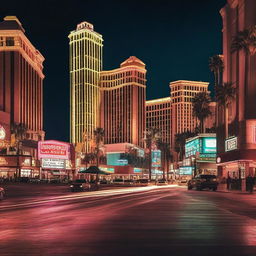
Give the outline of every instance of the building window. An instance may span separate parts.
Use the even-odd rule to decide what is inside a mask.
[[[14,46],[14,37],[7,37],[6,40],[6,46]]]

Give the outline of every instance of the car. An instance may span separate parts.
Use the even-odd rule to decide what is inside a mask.
[[[119,185],[123,185],[124,184],[124,180],[120,178],[121,179],[117,178],[113,180],[112,183],[112,184]]]
[[[4,198],[5,192],[4,188],[0,187],[0,200],[3,200]]]
[[[180,186],[185,185],[186,185],[188,181],[186,179],[182,179],[178,181],[178,183]]]
[[[163,179],[158,179],[160,180],[156,180],[156,185],[160,186],[163,185],[168,185],[168,184],[167,180]]]
[[[143,179],[139,179],[138,178],[137,183],[143,186],[145,186],[149,185],[149,180],[145,178],[141,178]]]
[[[79,191],[81,191],[90,190],[91,186],[91,184],[86,182],[86,180],[82,179],[78,179],[76,180],[70,184],[70,188],[72,192]]]
[[[125,181],[124,179],[124,184],[128,185],[132,185],[134,182],[134,180],[130,179],[126,179]]]
[[[209,175],[201,174],[190,180],[189,181],[187,187],[188,185],[188,190],[190,190],[194,188],[197,190],[210,189],[214,191],[216,191],[218,186],[217,177],[214,175]]]

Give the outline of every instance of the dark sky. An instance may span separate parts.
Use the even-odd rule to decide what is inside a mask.
[[[64,1],[46,0],[20,0],[14,1],[1,1],[0,14],[2,20],[5,15],[14,15],[18,17],[26,31],[26,35],[45,58],[44,69],[45,76],[44,85],[44,127],[47,139],[69,140],[69,103],[68,36],[69,32],[75,29],[77,24],[83,21],[87,21],[94,24],[94,30],[103,35],[104,43],[104,70],[118,68],[120,63],[133,54],[141,59],[146,65],[147,71],[147,99],[169,96],[169,82],[181,79],[188,80],[209,81],[212,89],[213,77],[208,68],[208,57],[222,52],[222,37],[221,33],[222,23],[219,11],[225,4],[227,0],[171,0],[167,1],[157,0],[121,0],[117,1],[81,0]]]

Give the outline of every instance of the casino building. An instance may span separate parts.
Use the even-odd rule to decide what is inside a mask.
[[[147,128],[151,128],[153,127],[157,128],[161,131],[162,141],[171,145],[171,98],[169,97],[165,97],[167,98],[162,98],[151,100],[146,101],[146,126]]]
[[[44,139],[43,122],[43,81],[44,77],[43,70],[43,64],[44,58],[36,48],[32,44],[26,36],[25,31],[17,17],[13,16],[6,16],[0,24],[0,177],[36,176],[39,175],[39,165],[36,157],[37,141]]]
[[[134,56],[131,56],[120,65],[120,68],[108,71],[102,71],[100,75],[101,108],[101,127],[103,127],[105,131],[105,144],[124,143],[130,143],[142,147],[143,143],[142,139],[145,128],[145,111],[146,89],[146,73],[145,64],[140,60]]]
[[[255,46],[251,46],[247,51],[243,49],[231,51],[232,40],[237,36],[240,31],[247,31],[254,27],[256,23],[256,1],[252,0],[228,0],[226,5],[220,11],[223,22],[223,50],[224,62],[223,83],[232,83],[236,89],[236,94],[234,99],[230,103],[226,111],[220,107],[218,108],[217,137],[218,138],[217,145],[218,157],[217,157],[219,176],[230,176],[244,179],[250,174],[256,176],[256,102],[255,98],[256,92],[256,61]]]

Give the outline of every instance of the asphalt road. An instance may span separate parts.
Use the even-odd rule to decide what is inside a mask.
[[[42,195],[34,198],[17,202],[17,199],[7,199],[0,203],[0,255],[85,255],[109,256],[116,255],[171,255],[175,256],[184,255],[224,255],[231,256],[256,255],[256,195],[238,194],[204,191],[188,191],[184,188],[170,187],[162,188],[131,188],[70,194],[59,196]]]

